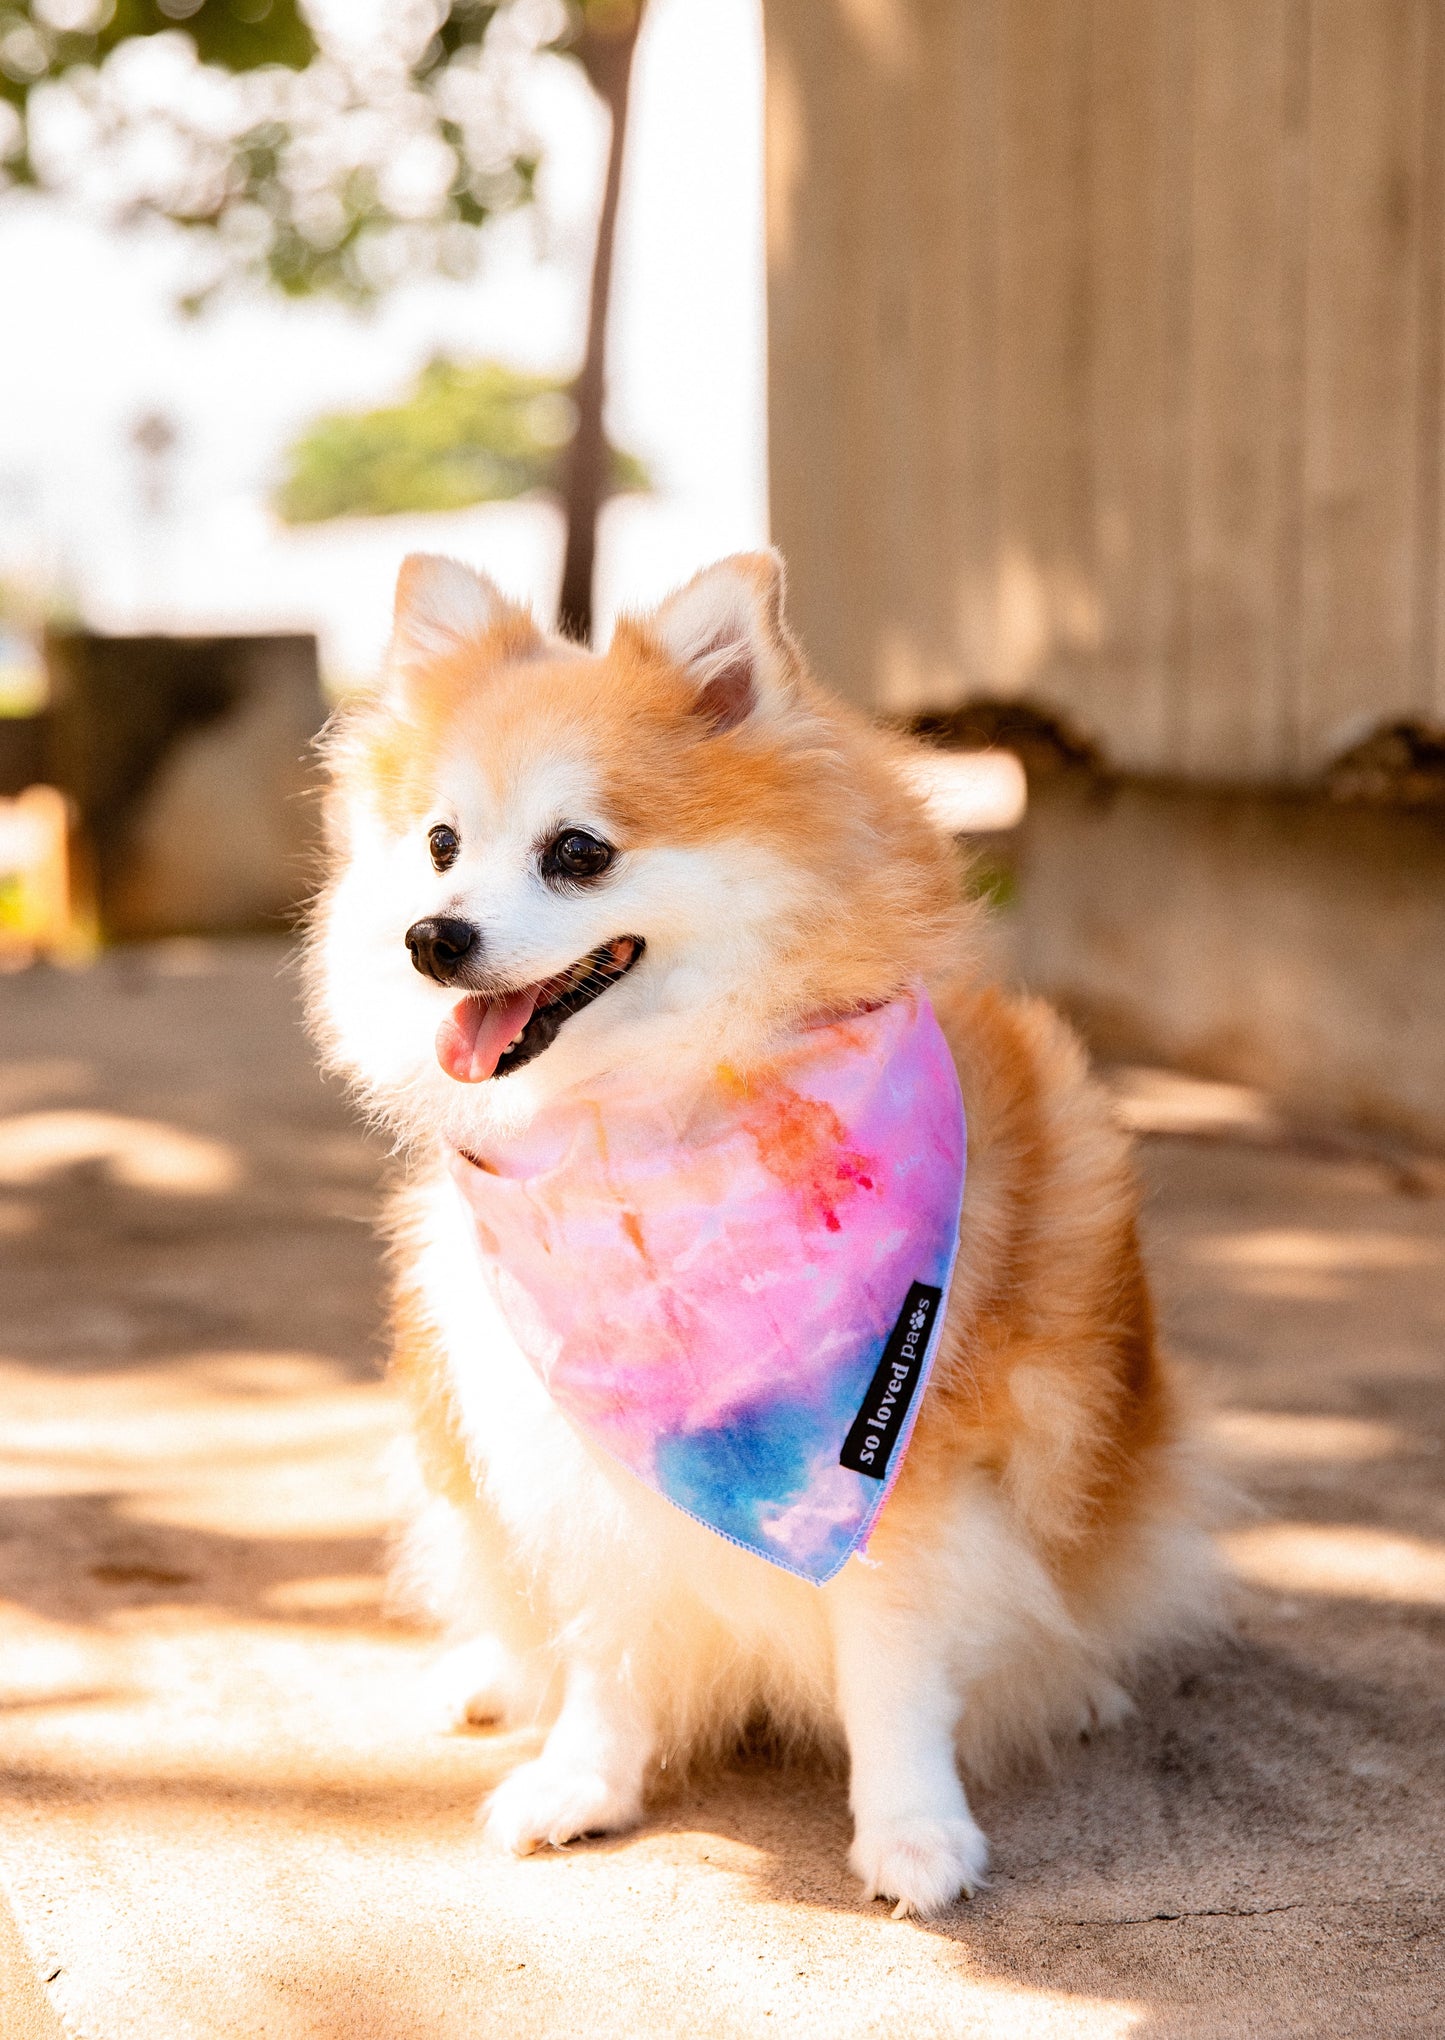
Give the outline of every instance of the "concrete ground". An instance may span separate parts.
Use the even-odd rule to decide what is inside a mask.
[[[313,1072],[277,947],[172,944],[73,976],[38,971],[0,983],[0,1870],[18,1934],[0,1910],[0,2030],[8,2040],[310,2040],[473,2040],[473,2036],[1023,2036],[1435,2036],[1445,2031],[1440,1855],[1445,1835],[1445,1495],[1442,1484],[1445,1183],[1436,1167],[1276,1120],[1258,1096],[1133,1071],[1118,1078],[1123,1109],[1142,1131],[1150,1250],[1171,1337],[1210,1403],[1221,1456],[1250,1498],[1226,1540],[1242,1585],[1236,1634],[1143,1690],[1139,1718],[1038,1778],[979,1799],[998,1865],[990,1890],[940,1925],[901,1923],[860,1900],[843,1863],[848,1826],[839,1778],[752,1758],[666,1801],[639,1835],[515,1863],[483,1852],[471,1815],[528,1738],[437,1733],[419,1699],[430,1639],[382,1615],[383,1453],[396,1413],[377,1375],[379,1279],[370,1221],[384,1158]]]

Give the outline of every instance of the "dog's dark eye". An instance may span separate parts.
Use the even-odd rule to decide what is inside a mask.
[[[434,868],[440,873],[454,865],[460,849],[460,840],[456,831],[448,825],[440,824],[431,828],[427,834],[431,858]]]
[[[547,878],[576,881],[597,878],[609,867],[614,855],[611,846],[585,830],[568,829],[558,834],[544,849],[541,861],[542,874]]]

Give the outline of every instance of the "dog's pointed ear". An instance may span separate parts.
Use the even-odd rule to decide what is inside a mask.
[[[735,554],[700,572],[643,621],[643,629],[696,684],[695,713],[714,733],[729,730],[787,700],[795,658],[783,619],[783,565],[778,553]]]
[[[530,613],[507,600],[487,576],[451,558],[415,553],[405,558],[398,574],[389,665],[393,675],[402,680],[418,668],[485,639],[505,627],[509,656],[525,656],[542,638]]]

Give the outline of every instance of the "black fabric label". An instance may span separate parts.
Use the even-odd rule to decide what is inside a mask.
[[[914,1282],[910,1288],[863,1404],[847,1435],[839,1458],[841,1466],[872,1478],[883,1480],[921,1374],[943,1293],[939,1288]]]

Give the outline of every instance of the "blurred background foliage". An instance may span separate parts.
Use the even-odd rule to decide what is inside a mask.
[[[301,9],[295,0],[0,0],[0,158],[6,179],[75,196],[120,221],[158,216],[191,230],[197,268],[187,302],[194,309],[238,279],[259,279],[293,297],[323,292],[360,305],[411,275],[468,275],[477,262],[477,228],[530,196],[537,155],[507,89],[517,63],[542,48],[567,49],[585,33],[587,8],[549,0],[387,0],[377,10]],[[142,43],[151,45],[144,66],[133,60]]]
[[[293,444],[274,505],[285,522],[299,524],[346,516],[451,510],[561,486],[565,451],[576,429],[576,409],[562,380],[522,373],[495,362],[459,363],[439,356],[424,369],[412,393],[400,404],[361,412],[322,416]],[[629,453],[610,448],[612,491],[646,489],[650,484],[643,464]]]
[[[603,424],[607,311],[631,68],[645,0],[384,0],[371,11],[346,4],[300,8],[297,0],[0,0],[0,184],[40,186],[69,196],[118,222],[160,218],[188,231],[197,262],[182,301],[195,312],[240,281],[259,281],[293,298],[323,293],[360,307],[407,279],[429,275],[464,277],[477,267],[485,223],[533,195],[537,146],[518,112],[517,69],[545,49],[575,58],[611,116],[611,141],[592,269],[584,355],[572,387],[574,429],[545,453],[568,515],[560,613],[583,641],[591,636],[596,520],[619,475]],[[484,381],[443,403],[440,384],[419,390],[407,422],[373,427],[364,460],[359,435],[327,420],[302,464],[309,481],[324,443],[333,469],[367,470],[372,486],[424,492],[428,508],[520,491],[541,477],[544,450],[515,442],[526,400],[511,405]],[[450,418],[471,435],[450,461],[421,444]],[[390,428],[390,455],[377,449]]]
[[[0,51],[4,51],[0,95],[22,109],[32,85],[102,61],[127,38],[163,33],[183,23],[201,61],[236,72],[274,63],[302,69],[317,55],[317,44],[308,24],[292,0],[111,0],[104,6],[88,0],[50,0],[46,5],[11,4],[0,10]]]

